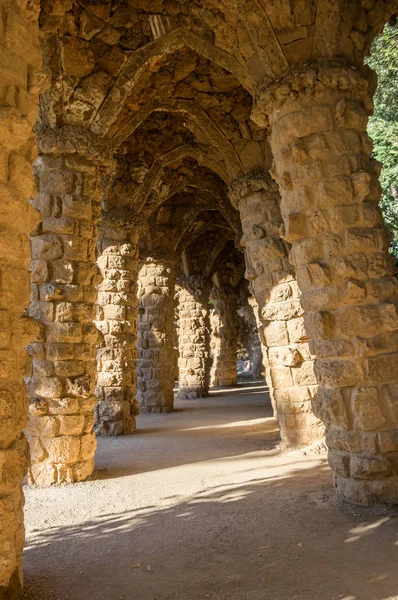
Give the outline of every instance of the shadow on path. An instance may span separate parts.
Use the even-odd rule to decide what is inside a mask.
[[[147,508],[127,511],[121,514],[102,514],[72,527],[50,527],[28,540],[25,556],[28,590],[34,578],[37,595],[42,588],[52,597],[62,600],[128,600],[193,600],[203,598],[218,600],[338,600],[384,600],[395,597],[398,592],[398,552],[397,521],[392,515],[374,516],[364,522],[357,515],[346,514],[330,501],[330,487],[324,483],[327,468],[325,464],[302,469],[292,469],[283,476],[250,480],[244,485],[221,486],[198,493],[195,497],[166,508]]]
[[[210,397],[202,399],[176,401],[176,412],[160,414],[140,414],[137,419],[137,431],[131,435],[114,438],[99,438],[96,456],[96,470],[93,479],[106,479],[141,473],[208,460],[230,457],[247,452],[259,450],[276,450],[280,441],[278,425],[272,414],[272,409],[266,387],[263,382],[246,384],[229,390],[215,390]]]
[[[393,600],[398,598],[398,532],[396,511],[377,512],[336,504],[326,457],[277,451],[278,429],[260,384],[232,394],[217,392],[209,398],[185,403],[182,411],[165,415],[142,415],[139,422],[140,434],[113,439],[100,438],[97,459],[99,479],[63,488],[27,489],[26,518],[28,535],[24,559],[27,600],[228,600]]]

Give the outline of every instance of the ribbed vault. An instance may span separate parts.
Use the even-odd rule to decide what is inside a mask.
[[[116,3],[83,0],[42,2],[41,25],[45,63],[52,84],[42,103],[42,118],[48,125],[58,126],[67,122],[85,126],[100,135],[117,136],[123,122],[127,125],[126,117],[139,113],[141,106],[153,96],[158,103],[164,98],[175,98],[176,89],[194,94],[190,87],[194,63],[212,62],[214,72],[227,73],[231,83],[234,78],[247,93],[254,95],[257,84],[265,79],[274,80],[296,63],[320,57],[341,56],[354,65],[360,67],[373,39],[396,9],[394,0],[360,2],[355,0],[346,5],[320,1],[289,0],[285,2],[257,0],[212,0],[177,3],[172,0],[155,0],[149,3],[142,2]]]

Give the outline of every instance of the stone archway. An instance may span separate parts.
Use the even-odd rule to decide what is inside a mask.
[[[1,453],[2,457],[2,508],[6,525],[2,541],[1,595],[17,594],[21,585],[22,509],[21,482],[26,470],[27,447],[21,432],[26,422],[22,380],[29,372],[22,348],[28,341],[33,367],[28,383],[30,403],[31,478],[42,484],[83,480],[92,473],[95,444],[93,432],[96,328],[94,324],[97,278],[95,250],[101,207],[107,214],[116,207],[149,218],[174,187],[197,187],[217,174],[226,187],[254,172],[272,172],[279,185],[281,220],[265,217],[263,208],[247,189],[235,203],[249,203],[242,211],[246,253],[270,252],[282,269],[273,271],[256,259],[256,279],[264,278],[256,298],[268,330],[282,336],[268,352],[270,374],[282,425],[308,429],[309,395],[296,401],[302,387],[318,386],[311,403],[327,428],[331,464],[340,495],[357,503],[397,502],[396,330],[396,284],[379,209],[378,168],[369,158],[372,146],[365,132],[374,84],[363,66],[363,57],[387,18],[397,11],[396,1],[352,2],[347,10],[331,10],[328,2],[281,3],[235,2],[232,8],[183,4],[177,11],[160,1],[152,11],[105,3],[41,2],[42,56],[38,45],[39,2],[3,2],[2,57],[2,151],[1,156],[3,249],[1,291],[3,329]],[[34,203],[42,218],[32,237],[32,301],[28,316],[22,314],[27,305],[28,235],[38,219],[26,202],[32,190],[31,167],[35,159],[34,128],[40,91],[39,159],[35,166],[39,187]],[[119,360],[134,362],[134,356],[111,355],[110,371],[118,393],[134,394],[134,380],[118,382]],[[291,347],[278,328],[298,336],[293,345],[307,344],[298,325],[300,309],[283,294],[298,300],[300,290],[309,354]],[[103,311],[104,321],[124,322],[120,303]],[[298,312],[279,320],[272,311],[279,299]],[[287,281],[280,281],[288,253],[297,274],[298,288],[288,266]],[[220,212],[235,221],[225,195],[221,193]],[[115,204],[102,193],[109,187],[123,192]],[[122,415],[123,427],[133,429],[134,411]],[[164,113],[162,135],[154,141],[153,131],[161,122],[158,112]],[[41,57],[50,82],[44,93]],[[118,140],[119,135],[135,117],[137,125]],[[280,278],[267,286],[266,279],[271,271]],[[308,366],[316,355],[315,382]],[[164,103],[171,96],[182,102]],[[136,247],[128,258],[136,261]],[[142,108],[151,102],[151,112]]]
[[[288,172],[289,151],[282,152],[286,140],[264,130],[266,123],[279,119],[281,107],[291,106],[284,95],[288,88],[292,96],[304,89],[311,90],[326,78],[328,90],[341,89],[350,81],[362,99],[363,81],[354,75],[354,68],[361,69],[364,53],[386,17],[394,11],[394,2],[382,2],[376,10],[373,4],[363,8],[355,4],[344,18],[341,13],[332,14],[325,6],[318,12],[313,5],[300,12],[296,8],[279,10],[271,4],[264,10],[258,5],[234,5],[232,10],[215,14],[213,9],[199,14],[203,17],[202,29],[183,7],[179,14],[150,16],[145,10],[123,14],[103,8],[93,19],[93,8],[76,8],[76,15],[85,25],[75,31],[70,10],[43,6],[42,25],[46,59],[56,45],[62,59],[56,69],[52,64],[52,85],[42,104],[45,153],[53,153],[60,139],[70,137],[62,153],[83,153],[81,128],[90,131],[90,144],[97,150],[109,144],[108,149],[117,158],[114,185],[125,190],[118,198],[118,208],[131,207],[136,219],[145,213],[144,221],[167,196],[167,188],[183,184],[180,178],[197,170],[195,163],[215,173],[228,185],[250,173],[267,171],[271,166],[269,139],[279,172],[274,169],[282,192],[281,207],[285,224],[272,222],[272,233],[260,227],[252,231],[256,241],[252,252],[265,252],[272,246],[294,261],[303,215],[288,209],[289,221],[285,219],[285,203],[291,201],[298,174]],[[281,402],[280,419],[291,431],[291,442],[308,441],[311,435],[301,435],[300,427],[308,428],[308,418],[313,420],[314,431],[320,431],[319,422],[312,418],[309,400],[316,386],[310,354],[319,354],[314,347],[303,349],[310,334],[296,331],[304,354],[287,345],[269,353],[269,374],[275,389],[306,389],[305,398],[277,393]],[[267,285],[264,280],[260,287],[267,297],[257,297],[265,322],[273,323],[275,294],[292,293],[296,302],[285,300],[295,314],[284,317],[301,319],[298,288],[287,281]],[[109,31],[124,25],[133,29],[117,39],[119,46],[112,61],[105,60],[101,44],[115,45]],[[293,163],[305,164],[305,150],[295,141]],[[352,106],[347,107],[341,102],[336,109],[336,120],[345,120]],[[232,29],[221,25],[220,13],[227,23],[234,23],[245,35],[233,36]],[[87,50],[84,65],[74,61],[78,48]],[[199,40],[204,30],[213,33],[212,42]],[[354,112],[348,117],[360,123],[363,115]],[[106,213],[114,208],[111,197],[104,205]],[[306,61],[317,60],[320,55],[324,58],[308,68]],[[344,84],[344,64],[346,60],[349,76]],[[298,193],[296,211],[305,200]],[[345,18],[346,38],[339,36]],[[329,244],[338,243],[331,233],[327,238]],[[255,99],[252,114],[257,127],[248,119]],[[55,43],[52,35],[55,30],[61,32]],[[292,251],[279,237],[292,244]],[[66,87],[59,86],[60,81],[69,82]],[[320,128],[328,126],[326,117]],[[133,51],[126,60],[125,51]],[[321,315],[325,326],[328,317]],[[87,23],[94,26],[88,33]],[[159,138],[152,134],[161,130]],[[134,155],[134,162],[125,159]]]

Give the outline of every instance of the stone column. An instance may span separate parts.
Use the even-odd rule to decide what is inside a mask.
[[[101,334],[97,352],[97,374],[96,395],[98,401],[95,410],[96,421],[95,428],[97,435],[120,435],[134,432],[136,428],[136,416],[139,412],[139,406],[136,397],[136,350],[137,328],[137,284],[138,262],[137,231],[131,230],[122,222],[115,226],[115,211],[103,216],[100,229],[97,264],[102,275],[102,281],[98,287],[96,324]]]
[[[282,222],[279,205],[280,199],[277,186],[268,173],[253,173],[234,182],[231,188],[231,199],[240,212],[243,232],[241,243],[245,253],[246,269],[245,277],[251,282],[254,295],[258,304],[259,332],[265,351],[263,356],[266,367],[266,378],[274,408],[276,412],[280,428],[282,441],[289,445],[305,445],[323,438],[323,424],[313,415],[311,401],[316,384],[312,357],[309,348],[307,335],[304,328],[303,314],[294,269],[289,261],[287,244],[280,238],[279,230]]]
[[[41,57],[37,19],[39,10],[39,4],[10,1],[1,2],[1,25],[0,48],[1,64],[0,115],[0,599],[19,599],[22,586],[22,573],[21,558],[24,541],[23,502],[22,482],[27,472],[28,460],[28,446],[22,431],[27,423],[27,409],[24,378],[29,373],[30,363],[24,349],[33,338],[40,339],[39,326],[24,313],[29,303],[29,263],[30,257],[29,234],[39,220],[39,216],[27,201],[35,194],[33,175],[33,163],[37,154],[35,128],[37,114],[38,96],[43,80],[41,73]],[[16,43],[23,31],[23,44]]]
[[[208,293],[205,282],[202,277],[196,275],[188,277],[179,277],[177,291],[178,305],[179,347],[179,398],[184,399],[202,398],[208,396],[210,371],[209,354],[209,320]]]
[[[258,331],[260,324],[258,317],[258,306],[255,297],[251,296],[241,301],[237,312],[241,319],[242,324],[241,329],[244,329],[244,334],[242,331],[242,342],[248,354],[251,365],[251,377],[253,381],[259,381],[263,379],[263,374],[265,371],[265,367],[262,354],[266,354],[266,348],[264,348],[259,336]]]
[[[42,324],[44,338],[30,347],[33,358],[33,371],[28,383],[30,417],[27,430],[31,454],[30,481],[39,485],[69,483],[86,479],[93,472],[96,441],[93,433],[94,417],[95,345],[97,341],[97,330],[94,324],[94,306],[97,296],[98,273],[95,265],[96,225],[100,211],[101,190],[100,183],[104,160],[109,154],[94,137],[72,127],[64,130],[41,132],[40,143],[43,152],[35,163],[39,189],[34,203],[41,213],[42,220],[31,239],[32,268],[32,294],[29,314]]]
[[[348,500],[365,505],[377,502],[398,503],[398,350],[397,283],[394,257],[388,253],[390,235],[385,231],[379,206],[380,190],[378,179],[380,165],[370,159],[372,144],[365,130],[372,105],[368,83],[358,71],[341,60],[320,60],[293,67],[283,79],[260,91],[254,117],[265,125],[264,115],[267,111],[272,132],[271,142],[275,163],[274,171],[282,194],[281,206],[286,238],[292,245],[291,256],[296,267],[305,313],[306,330],[317,358],[315,371],[319,388],[313,400],[314,410],[326,424],[330,461],[339,493]]]
[[[179,338],[178,315],[178,304],[176,296],[176,288],[175,286],[174,305],[174,311],[173,334],[173,364],[174,382],[178,381],[179,375],[178,359],[179,359]]]
[[[213,387],[222,387],[235,386],[237,383],[237,346],[238,338],[236,292],[229,286],[224,285],[219,287],[213,284],[210,294],[210,298],[213,309],[210,314],[211,335],[210,344],[212,356],[212,365],[210,375],[210,385]]]
[[[174,402],[174,305],[174,299],[176,275],[176,263],[172,259],[147,257],[140,265],[138,281],[138,309],[139,313],[137,346],[138,350],[137,370],[138,386],[137,397],[143,412],[169,412],[173,410]]]
[[[251,323],[253,328],[252,319],[256,325],[256,329],[252,331],[253,360],[253,379],[259,380],[263,379],[263,375],[267,366],[264,363],[264,359],[267,355],[267,350],[260,338],[259,333],[260,324],[258,314],[258,305],[253,295],[248,298],[248,304],[252,317],[248,319],[249,325]]]

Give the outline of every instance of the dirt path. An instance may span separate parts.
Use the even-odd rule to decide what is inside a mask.
[[[277,429],[269,404],[265,404],[263,386],[245,384],[230,392],[222,391],[205,400],[177,403],[177,412],[166,415],[145,415],[138,417],[139,434],[119,438],[99,440],[96,480],[68,487],[26,490],[27,544],[24,559],[27,600],[219,600],[398,600],[398,522],[395,511],[375,512],[340,506],[334,500],[330,474],[324,455],[278,452]]]

